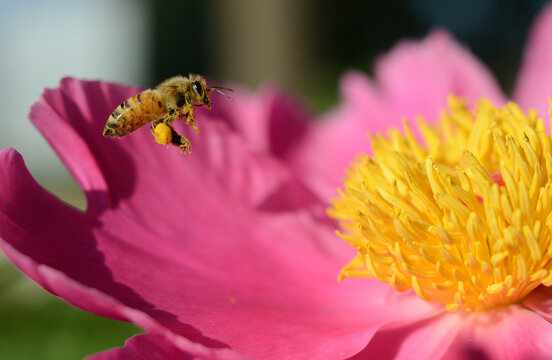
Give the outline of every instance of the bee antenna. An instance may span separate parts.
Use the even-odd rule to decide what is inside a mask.
[[[220,90],[218,89],[221,89],[229,91],[233,91],[233,89],[228,88],[220,86],[214,86],[210,88],[209,87],[208,91],[213,91],[213,90],[219,93],[227,98],[231,101],[233,101],[233,99],[231,97]]]
[[[229,91],[233,91],[234,90],[226,87],[218,86],[214,86],[209,89],[221,89]]]

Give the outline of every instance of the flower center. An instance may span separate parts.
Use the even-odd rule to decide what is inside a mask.
[[[446,303],[446,309],[453,312],[460,308],[472,311],[518,302],[539,285],[552,286],[552,143],[542,121],[532,109],[526,114],[513,102],[499,109],[485,99],[480,100],[472,113],[461,99],[450,97],[448,109],[437,124],[430,125],[419,119],[418,126],[423,142],[419,142],[405,121],[403,134],[396,129],[390,130],[386,137],[380,134],[371,136],[373,155],[360,157],[349,171],[339,198],[332,201],[328,214],[339,220],[343,231],[337,233],[358,250],[356,257],[342,269],[339,279],[372,277],[388,283],[399,292],[411,289],[423,300]]]

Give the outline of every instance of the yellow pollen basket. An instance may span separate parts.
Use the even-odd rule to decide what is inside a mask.
[[[156,140],[157,143],[164,145],[171,143],[172,139],[172,132],[170,128],[167,124],[163,123],[159,123],[154,129],[154,136]]]
[[[336,233],[357,249],[357,256],[341,270],[339,278],[375,278],[388,283],[398,291],[413,290],[422,300],[444,302],[447,310],[453,312],[460,308],[471,311],[515,303],[540,285],[552,286],[552,143],[543,122],[532,109],[526,114],[513,102],[499,109],[485,99],[480,100],[472,113],[459,98],[450,97],[448,109],[437,124],[430,125],[421,120],[416,121],[423,141],[418,141],[405,121],[403,133],[396,129],[390,130],[386,136],[379,134],[371,136],[373,155],[360,157],[349,171],[339,198],[334,200],[328,214],[339,221],[343,231]]]

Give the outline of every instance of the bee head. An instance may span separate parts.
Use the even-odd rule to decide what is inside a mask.
[[[190,74],[189,78],[191,82],[190,88],[192,97],[195,105],[205,105],[209,109],[211,108],[210,99],[210,95],[208,94],[212,91],[215,91],[232,100],[229,96],[222,92],[220,89],[231,91],[233,90],[228,88],[217,86],[207,87],[205,78],[199,75]]]
[[[199,104],[204,105],[209,109],[211,108],[210,102],[210,98],[208,89],[206,88],[206,84],[204,79],[200,79],[192,81],[191,86],[191,93],[195,104]]]

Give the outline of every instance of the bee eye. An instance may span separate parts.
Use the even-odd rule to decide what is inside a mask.
[[[202,84],[198,81],[196,81],[192,83],[192,87],[194,90],[200,97],[203,96],[203,88]]]

